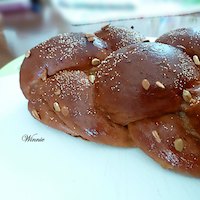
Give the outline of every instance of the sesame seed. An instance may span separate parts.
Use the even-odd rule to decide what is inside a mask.
[[[192,98],[190,101],[190,105],[193,105],[198,103],[198,101],[197,100]]]
[[[150,86],[150,84],[148,80],[146,79],[145,78],[142,82],[142,87],[146,90],[148,90]]]
[[[110,115],[107,115],[107,118],[110,119],[111,119]]]
[[[93,84],[95,80],[95,75],[91,74],[92,75],[88,75],[90,76],[88,77],[90,82]]]
[[[100,64],[100,60],[98,58],[94,58],[93,60],[92,58],[92,65],[95,66],[99,65]]]
[[[157,131],[155,130],[153,130],[152,133],[153,137],[155,138],[156,142],[161,143],[161,139]]]
[[[200,63],[199,59],[197,55],[194,55],[193,58],[193,60],[196,65],[200,65]]]
[[[54,117],[50,117],[50,120],[53,121],[54,119]]]
[[[25,55],[26,58],[29,58],[31,54],[31,52],[32,51],[28,50]]]
[[[59,88],[55,90],[54,94],[56,95],[60,95],[61,94],[61,90]]]
[[[87,38],[94,37],[95,35],[94,34],[86,33],[85,36]]]
[[[44,81],[46,81],[47,77],[47,70],[46,69],[42,72],[41,77],[41,79]]]
[[[183,90],[183,95],[182,93],[183,99],[186,100],[184,101],[189,103],[191,101],[192,97],[191,93],[187,90]]]
[[[56,85],[60,88],[61,92],[61,98],[67,97],[70,96],[72,97],[73,101],[81,100],[82,96],[82,91],[86,88],[90,87],[91,85],[87,75],[83,72],[78,70],[79,71],[69,71],[66,70],[58,72],[55,76],[54,74],[55,81],[58,83]],[[73,83],[76,82],[76,84]]]
[[[174,146],[176,150],[176,151],[181,152],[183,151],[184,145],[183,140],[180,138],[176,139],[174,142]]]
[[[34,118],[38,120],[40,120],[40,117],[38,113],[34,108],[31,112]]]
[[[90,42],[93,42],[95,40],[94,37],[90,37],[86,39]]]
[[[64,116],[67,116],[69,114],[69,110],[68,107],[65,106],[61,108],[61,111]]]
[[[72,59],[73,59],[74,54],[76,54],[78,50],[83,50],[87,41],[83,34],[77,33],[63,33],[65,34],[61,34],[42,43],[37,46],[36,48],[39,48],[40,52],[40,57],[47,59],[52,59],[56,58],[56,60],[59,54],[59,60],[62,61],[69,58]]]
[[[60,112],[61,110],[59,105],[58,102],[54,102],[53,106],[55,111]]]
[[[30,92],[31,94],[35,94],[36,92],[33,88]]]
[[[101,29],[104,30],[108,31],[109,35],[109,38],[108,36],[107,40],[114,39],[115,41],[115,46],[118,48],[124,47],[130,44],[131,44],[135,43],[140,42],[145,38],[139,34],[139,33],[135,31],[129,30],[125,28],[120,27],[120,28],[108,25],[108,26],[105,27]],[[116,35],[118,39],[116,42]]]
[[[157,81],[156,80],[156,85],[160,88],[165,89],[165,87],[161,82]]]
[[[177,45],[177,47],[183,50],[187,50],[186,49],[185,47],[181,45]]]

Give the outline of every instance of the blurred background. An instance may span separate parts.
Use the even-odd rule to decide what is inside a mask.
[[[142,32],[146,36],[156,37],[169,30],[180,27],[196,26],[200,26],[200,0],[0,0],[0,67],[1,67],[13,59],[25,53],[25,52],[39,43],[59,33],[74,31],[92,32],[96,30],[101,26],[110,23],[115,25],[129,27],[134,26],[135,29]]]

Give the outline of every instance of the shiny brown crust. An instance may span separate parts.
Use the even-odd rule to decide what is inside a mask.
[[[61,70],[67,69],[68,70],[87,70],[93,67],[92,66],[91,62],[93,58],[97,58],[101,60],[105,58],[111,51],[108,47],[106,43],[100,39],[96,37],[93,42],[89,42],[86,34],[80,33],[64,33],[66,34],[61,34],[42,43],[35,47],[36,48],[31,49],[29,57],[25,59],[21,67],[20,76],[20,82],[22,90],[25,96],[29,98],[31,94],[30,88],[33,88],[33,85],[38,84],[45,75],[48,77],[53,75]]]
[[[109,117],[94,107],[94,102],[93,98],[94,94],[94,87],[93,83],[95,78],[94,74],[97,66],[105,57],[109,55],[112,50],[107,43],[93,34],[83,33],[69,33],[57,36],[44,42],[27,52],[26,57],[21,67],[20,76],[20,82],[21,88],[25,96],[29,101],[29,110],[36,119],[52,127],[68,133],[74,136],[81,137],[87,140],[118,146],[133,146],[134,144],[132,140],[129,136],[127,128],[114,123],[109,118]],[[128,34],[124,39],[130,36]]]
[[[169,45],[158,43],[138,43],[113,52],[98,67],[97,78],[95,79],[96,99],[95,97],[97,107],[110,116],[110,119],[114,122],[123,125],[128,125],[129,132],[136,146],[143,150],[147,154],[165,168],[192,176],[200,177],[200,130],[199,126],[200,122],[200,99],[199,72],[198,68],[190,57],[186,53],[179,49]]]
[[[112,121],[122,125],[126,125],[131,122],[150,117],[161,115],[167,113],[179,111],[182,100],[182,90],[191,86],[195,80],[199,77],[199,73],[195,65],[189,56],[188,56],[180,50],[169,45],[156,43],[139,43],[124,48],[110,54],[98,67],[97,77],[95,81],[96,93],[96,103],[98,107],[109,115]],[[148,90],[144,89],[142,83],[145,79],[149,82],[150,86]]]
[[[140,33],[136,31],[131,29],[129,30],[121,27],[117,27],[109,25],[105,25],[107,26],[101,27],[103,28],[99,31],[95,33],[96,36],[107,42],[108,46],[114,51],[115,51],[123,47],[140,42],[143,42],[145,39],[145,37],[140,34]]]
[[[106,26],[94,34],[88,33],[70,33],[57,36],[37,46],[26,53],[26,57],[22,65],[20,73],[20,85],[23,92],[28,101],[28,109],[34,118],[49,126],[60,130],[76,137],[80,137],[86,140],[110,145],[126,147],[138,147],[162,166],[169,169],[189,175],[200,177],[200,78],[198,62],[199,51],[197,47],[199,43],[199,32],[192,29],[182,29],[166,34],[153,43],[144,43],[144,37],[136,32],[111,26]]]
[[[183,173],[189,175],[200,177],[200,140],[185,129],[183,120],[177,115],[173,114],[165,115],[161,117],[149,119],[145,119],[134,123],[129,123],[129,130],[137,146],[161,165],[166,168]],[[176,141],[183,141],[179,144],[183,145],[179,150],[176,146]],[[158,134],[154,135],[155,130]]]
[[[186,52],[192,59],[194,55],[198,55],[196,56],[200,57],[200,29],[196,28],[181,28],[179,29],[173,30],[160,36],[156,41],[157,42],[168,44],[179,48]]]

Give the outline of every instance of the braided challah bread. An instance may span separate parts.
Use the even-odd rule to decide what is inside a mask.
[[[126,147],[138,147],[164,167],[173,170],[190,175],[200,177],[200,90],[200,74],[197,61],[199,55],[196,49],[199,45],[200,37],[197,30],[188,29],[178,30],[160,37],[154,42],[146,42],[145,37],[134,31],[107,25],[94,34],[74,33],[62,34],[50,39],[27,52],[26,57],[21,67],[20,76],[21,89],[28,100],[28,107],[33,117],[49,126],[83,139],[104,144]],[[175,44],[174,40],[181,41]],[[171,39],[174,34],[175,40]]]

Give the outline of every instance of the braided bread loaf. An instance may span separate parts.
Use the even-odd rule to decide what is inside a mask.
[[[199,54],[198,49],[200,37],[198,31],[190,29],[178,30],[160,37],[154,42],[146,42],[145,38],[137,32],[111,26],[106,26],[94,34],[72,33],[59,35],[37,46],[27,53],[20,70],[20,84],[23,92],[28,101],[28,109],[36,119],[52,127],[75,136],[87,140],[110,145],[126,147],[138,147],[164,167],[176,171],[194,176],[200,177],[200,105],[199,101],[200,93],[199,81],[200,75],[197,61]],[[183,37],[187,43],[181,42]],[[192,32],[195,36],[191,40]],[[174,42],[177,37],[178,43]],[[173,33],[175,39],[172,41]]]

